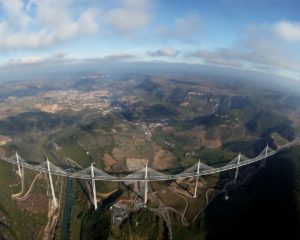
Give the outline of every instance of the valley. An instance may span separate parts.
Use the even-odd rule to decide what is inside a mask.
[[[213,167],[225,165],[240,152],[248,156],[255,156],[264,148],[266,143],[275,148],[291,140],[299,130],[299,108],[298,103],[299,97],[273,88],[263,89],[250,86],[240,89],[234,82],[227,81],[225,86],[220,80],[206,79],[192,74],[184,77],[180,75],[168,76],[129,74],[124,76],[115,76],[111,78],[73,79],[61,84],[55,81],[52,88],[48,87],[46,82],[37,82],[23,83],[20,95],[20,86],[14,84],[6,95],[2,95],[0,106],[1,117],[0,122],[1,155],[12,156],[16,151],[28,161],[38,164],[47,158],[56,165],[63,167],[74,166],[79,169],[89,167],[91,163],[109,174],[121,174],[133,172],[142,168],[146,165],[159,171],[182,171],[197,163],[200,158],[203,163]],[[67,179],[54,177],[55,189],[60,202],[60,209],[51,228],[47,227],[53,219],[47,220],[47,208],[51,210],[48,198],[41,194],[49,191],[46,178],[26,169],[25,172],[24,193],[31,189],[27,196],[11,201],[7,201],[18,188],[17,177],[7,164],[1,162],[1,168],[4,172],[2,177],[4,193],[0,208],[15,214],[30,215],[38,227],[28,228],[26,233],[39,238],[45,230],[56,239],[68,235],[70,239],[90,239],[110,236],[116,239],[124,239],[129,236],[141,237],[151,233],[154,239],[176,236],[175,232],[198,224],[207,205],[219,192],[220,183],[224,180],[224,175],[217,174],[201,178],[198,184],[198,198],[193,198],[195,183],[192,178],[166,182],[150,182],[147,209],[144,209],[143,200],[144,185],[140,184],[107,182],[96,182],[97,194],[100,210],[93,213],[91,186],[88,181],[74,180],[66,192]],[[3,214],[1,232],[7,240],[18,238],[24,234],[22,229],[9,222],[9,215]],[[158,224],[156,229],[146,229],[147,224],[155,219]],[[106,223],[99,229],[99,218]],[[69,207],[68,212],[62,211],[66,203]],[[17,86],[19,95],[14,94]],[[10,188],[4,182],[15,186]],[[176,231],[173,226],[181,226]],[[16,236],[9,235],[12,230]],[[69,216],[66,221],[65,214]]]

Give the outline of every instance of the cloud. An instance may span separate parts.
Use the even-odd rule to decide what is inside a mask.
[[[155,51],[150,51],[146,53],[148,56],[155,57],[166,57],[173,58],[177,56],[178,56],[179,52],[179,51],[172,48],[162,48]]]
[[[119,32],[123,34],[128,34],[133,32],[133,31],[141,29],[148,25],[151,19],[151,15],[150,2],[149,0],[121,0],[121,6],[113,9],[109,10],[106,16],[107,22]]]
[[[292,70],[296,71],[300,71],[300,65],[298,61],[283,51],[277,50],[277,51],[270,47],[262,47],[257,43],[253,43],[253,46],[244,49],[228,48],[220,48],[210,51],[201,50],[195,51],[189,54],[188,53],[188,57],[196,58],[200,58],[206,63],[225,66],[233,66],[241,68],[246,67],[244,68],[251,67],[258,70],[279,68]]]
[[[58,53],[47,56],[31,55],[23,57],[17,59],[13,59],[9,60],[0,66],[0,68],[8,68],[24,66],[37,65],[55,63],[62,63],[66,62],[75,61],[75,59],[71,58],[69,58],[67,54],[63,53]]]
[[[300,22],[281,21],[280,21],[275,24],[273,29],[276,34],[283,39],[289,41],[293,42],[300,41]]]
[[[132,54],[126,53],[115,53],[105,56],[104,57],[99,59],[99,60],[110,61],[118,61],[131,60],[136,58],[136,56]]]
[[[198,49],[185,55],[189,58],[200,59],[205,63],[224,66],[233,66],[239,68],[245,68],[259,71],[272,72],[276,71],[279,72],[287,71],[294,72],[300,72],[300,58],[292,50],[289,45],[284,43],[272,30],[273,25],[267,25],[269,26],[252,27],[251,31],[247,31],[242,35],[237,40],[231,47],[225,48],[218,48],[211,50]]]
[[[9,60],[2,64],[0,64],[0,69],[16,68],[20,67],[33,66],[42,65],[57,64],[82,63],[80,64],[87,63],[101,63],[114,62],[112,63],[121,62],[125,62],[129,60],[136,59],[136,56],[132,54],[126,53],[112,53],[112,54],[101,57],[89,58],[78,58],[70,57],[68,54],[64,53],[57,53],[50,55],[46,56],[38,55],[31,55],[23,57],[17,59],[13,59]]]
[[[244,57],[241,53],[233,49],[227,48],[218,48],[212,51],[203,50],[199,50],[192,52],[186,55],[189,57],[203,59],[204,63],[223,66],[236,67],[241,68],[244,66],[242,62]]]
[[[23,28],[27,26],[30,23],[31,19],[23,10],[23,2],[20,0],[12,0],[10,1],[0,0],[0,7],[1,7],[5,10],[7,19],[7,21],[11,26],[15,27],[19,27]]]
[[[96,1],[90,0],[83,1],[69,0],[53,0],[49,1],[45,0],[9,0],[0,0],[0,8],[1,12],[0,17],[0,50],[30,49],[45,48],[61,43],[84,37],[91,36],[100,33],[100,30],[104,32],[117,32],[123,35],[131,34],[146,27],[151,22],[151,0],[120,0],[116,2],[108,2],[100,6]],[[103,10],[106,5],[106,11]]]
[[[191,53],[190,56],[203,58],[208,59],[220,59],[218,58],[227,59],[233,59],[237,58],[239,54],[235,50],[227,48],[217,48],[216,50],[212,51],[202,50],[196,51]]]
[[[182,17],[175,18],[172,27],[161,27],[158,29],[158,33],[164,37],[165,39],[169,39],[176,40],[187,43],[191,43],[195,42],[204,28],[204,21],[197,12],[191,11],[193,12],[190,12],[186,15]]]
[[[0,0],[0,5],[6,18],[0,22],[0,49],[4,50],[15,49],[26,49],[48,47],[55,44],[83,36],[95,34],[98,30],[98,25],[96,21],[96,13],[94,9],[86,9],[78,13],[69,0],[64,0],[60,1],[56,0],[52,1],[48,1],[32,0],[27,2],[27,3],[21,0],[14,0],[8,1],[4,0]]]

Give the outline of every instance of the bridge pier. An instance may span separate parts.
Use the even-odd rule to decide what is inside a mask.
[[[93,193],[93,197],[94,207],[96,211],[98,207],[96,193],[96,186],[94,176],[95,178],[94,173],[94,167],[92,162],[91,166],[91,170],[92,184]]]
[[[16,151],[16,157],[18,170],[17,173],[20,177],[21,179],[23,176],[23,170],[22,172],[23,168],[21,169],[19,157],[18,153]]]
[[[239,167],[237,167],[236,170],[234,179],[234,183],[236,183],[238,176],[239,171]],[[237,162],[237,166],[239,166],[241,158],[241,153],[239,153]]]
[[[192,197],[196,198],[197,196],[198,184],[200,172],[200,163],[201,165],[200,158],[197,166],[197,174],[196,179],[194,192],[194,196]]]
[[[145,172],[145,176],[144,180],[145,178],[144,184],[145,182],[144,197],[144,205],[148,204],[147,203],[148,193],[148,179],[147,181],[148,177],[148,162],[146,165]]]
[[[266,166],[266,162],[268,153],[269,146],[268,143],[265,149],[265,157],[262,161],[262,162],[261,166],[264,167]]]
[[[265,156],[267,156],[268,152],[269,146],[268,143],[265,149]]]
[[[52,177],[51,173],[50,164],[48,158],[47,159],[47,169],[50,185],[51,190],[53,201],[54,207],[58,207],[57,199],[56,198],[54,188]]]

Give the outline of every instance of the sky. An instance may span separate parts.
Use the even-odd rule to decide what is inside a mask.
[[[164,0],[0,0],[0,70],[5,69],[8,73],[24,66],[37,67],[49,64],[102,62],[109,63],[136,62],[163,62],[208,65],[234,69],[241,69],[274,74],[300,80],[300,1],[295,0]]]

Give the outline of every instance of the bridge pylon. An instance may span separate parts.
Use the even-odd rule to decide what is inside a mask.
[[[267,143],[265,150],[265,156],[267,156],[269,148],[269,145]]]
[[[235,165],[237,165],[235,173],[234,182],[235,183],[236,183],[238,176],[239,170],[239,166],[241,159],[241,153],[239,153],[237,161],[237,164]]]
[[[198,177],[228,171],[235,171],[235,176],[232,182],[237,180],[239,172],[239,168],[262,161],[267,158],[276,154],[277,153],[294,145],[300,144],[296,141],[300,141],[299,133],[295,139],[279,147],[274,150],[268,146],[258,155],[250,159],[240,154],[231,161],[223,166],[217,167],[215,168],[199,162],[198,169],[196,164],[187,169],[182,172],[174,174],[170,172],[166,174],[155,170],[148,167],[148,164],[143,168],[126,176],[121,176],[111,175],[103,171],[92,166],[76,172],[74,168],[68,169],[62,169],[49,162],[49,160],[40,164],[34,164],[27,162],[16,153],[11,157],[0,155],[0,160],[16,165],[18,168],[17,172],[22,174],[22,179],[24,179],[25,172],[24,168],[48,174],[51,187],[51,191],[54,203],[57,205],[57,201],[55,195],[52,178],[52,175],[55,175],[65,177],[70,177],[78,179],[92,180],[94,185],[95,181],[132,182],[137,182],[141,184],[140,191],[142,195],[144,190],[144,202],[146,205],[147,201],[149,182],[154,181],[167,181],[185,178],[196,178],[198,183]],[[96,185],[93,192],[94,194],[94,204],[97,208],[96,201]],[[195,184],[194,196],[197,196],[197,182]],[[142,184],[145,184],[145,188],[142,190]],[[201,165],[201,171],[199,170]],[[92,172],[94,176],[91,176]],[[194,170],[197,169],[197,172]]]
[[[93,201],[95,210],[97,210],[98,207],[96,193],[96,187],[95,180],[94,176],[95,178],[94,171],[94,167],[92,162],[91,164],[91,175],[92,181],[93,197]]]
[[[197,167],[197,174],[195,180],[196,180],[195,185],[194,194],[193,198],[196,198],[197,196],[198,184],[200,172],[200,167],[201,163],[200,159],[199,159]]]
[[[58,203],[55,195],[54,187],[52,178],[50,166],[50,163],[47,157],[47,171],[49,179],[51,191],[53,202],[53,204],[55,208],[58,207]]]
[[[23,176],[23,167],[21,168],[19,156],[17,152],[16,153],[17,166],[18,168],[17,173],[20,177],[21,179]]]
[[[144,205],[148,204],[147,203],[148,193],[148,179],[147,181],[148,177],[148,164],[147,162],[145,169],[145,178],[144,176],[145,182],[144,180],[145,185],[144,194]]]

